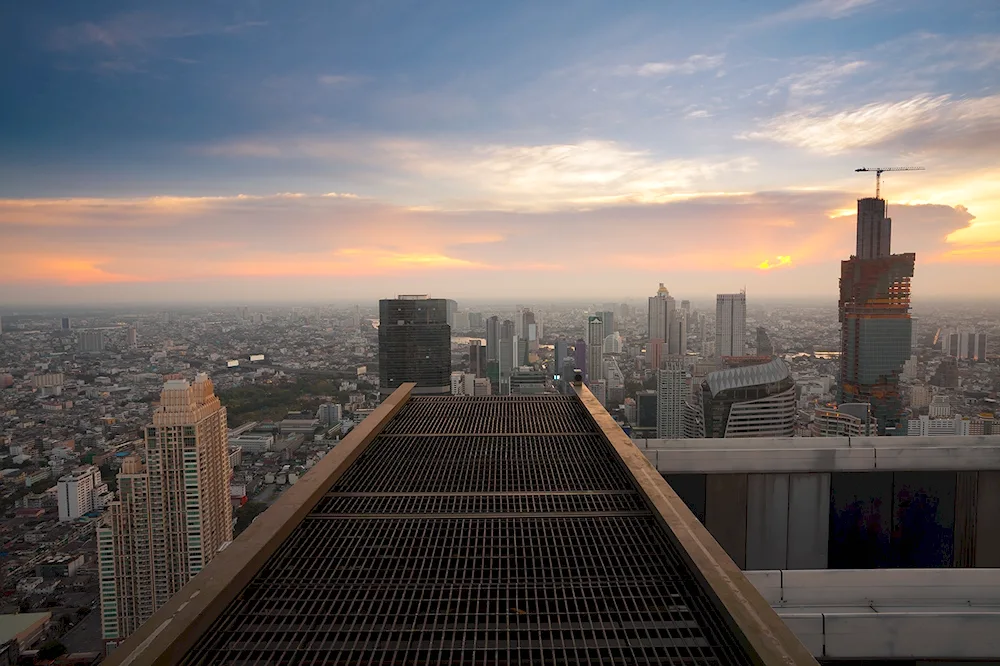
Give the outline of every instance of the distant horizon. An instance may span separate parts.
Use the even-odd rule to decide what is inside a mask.
[[[317,307],[352,307],[356,305],[377,310],[378,300],[339,300],[333,299],[325,301],[305,301],[173,302],[163,301],[79,304],[51,304],[37,305],[0,303],[0,317],[7,316],[50,314],[54,316],[70,315],[76,312],[115,311],[134,310],[136,314],[155,313],[170,309],[217,309],[221,310],[245,307],[270,308]],[[562,306],[602,306],[606,303],[644,305],[649,296],[635,297],[599,298],[591,300],[559,298],[548,298],[537,295],[532,297],[499,299],[467,299],[431,294],[431,298],[445,298],[455,300],[462,311],[484,306],[507,306],[544,307],[549,305]],[[748,294],[748,309],[760,306],[804,305],[837,309],[837,298],[821,301],[806,297],[785,297],[775,296],[755,298]],[[959,299],[948,297],[914,298],[912,310],[928,305],[974,306],[990,304],[1000,308],[1000,302],[993,296],[984,296]],[[683,300],[689,300],[695,305],[714,304],[715,295],[706,297],[676,298],[678,304]],[[381,297],[394,299],[395,295]]]

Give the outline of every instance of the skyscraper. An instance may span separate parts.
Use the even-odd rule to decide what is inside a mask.
[[[603,360],[604,324],[600,317],[591,315],[588,319],[587,332],[587,373],[588,381],[603,380]]]
[[[745,291],[737,294],[717,294],[715,337],[715,352],[717,356],[724,356],[737,357],[745,355],[746,301]]]
[[[71,330],[72,326],[71,319],[70,317],[61,317],[61,330]]]
[[[587,343],[583,338],[577,340],[574,346],[574,357],[576,368],[582,371],[584,378],[587,376],[587,363],[588,359],[587,348]]]
[[[129,349],[136,349],[138,345],[137,344],[137,331],[135,325],[132,325],[127,328],[126,339],[127,345]]]
[[[656,295],[649,298],[648,324],[647,329],[649,340],[662,340],[669,350],[669,334],[676,309],[675,300],[661,282]]]
[[[687,352],[688,324],[688,314],[683,310],[675,310],[671,319],[668,334],[667,354],[675,356],[684,356]]]
[[[684,404],[689,392],[687,381],[687,370],[684,364],[678,359],[671,359],[664,362],[664,367],[657,371],[657,438],[666,439],[675,439],[683,437]]]
[[[764,327],[757,327],[756,332],[756,352],[758,356],[773,356],[774,352],[773,345]]]
[[[520,338],[515,334],[516,329],[513,321],[505,320],[500,327],[500,337],[498,353],[499,375],[499,395],[510,395],[510,378],[515,368],[520,367]]]
[[[487,361],[498,361],[498,356],[500,333],[500,320],[496,315],[489,317],[486,321],[486,347]]]
[[[486,348],[482,344],[481,340],[477,339],[470,340],[469,353],[469,371],[476,377],[482,378],[486,376],[487,353]]]
[[[616,325],[614,311],[612,310],[604,310],[596,313],[601,319],[604,324],[605,334],[609,335],[618,330]]]
[[[110,504],[97,531],[103,638],[112,645],[128,636],[217,555],[221,547],[232,539],[232,509],[229,484],[231,472],[229,462],[226,414],[206,374],[199,374],[192,384],[185,380],[168,380],[162,389],[160,406],[154,411],[152,424],[145,429],[145,466],[137,454],[126,458],[118,477],[119,500]]]
[[[424,294],[380,300],[379,357],[380,392],[383,398],[405,382],[416,382],[418,386],[414,390],[416,394],[450,394],[451,355],[450,350],[450,327],[448,323],[448,301],[444,299],[432,299]]]
[[[880,198],[864,198],[858,200],[856,253],[856,257],[860,259],[872,259],[889,256],[891,241],[891,219],[885,217],[886,201]]]
[[[557,339],[554,343],[552,371],[552,374],[557,375],[561,374],[563,365],[569,354],[569,346],[567,341],[563,339]],[[573,378],[565,378],[568,380]]]
[[[879,434],[892,433],[903,421],[903,408],[899,388],[899,377],[912,349],[912,322],[910,318],[910,278],[914,275],[915,253],[891,255],[890,221],[884,217],[885,200],[868,198],[858,200],[858,228],[856,254],[841,264],[839,315],[841,326],[841,343],[839,403],[870,403]]]

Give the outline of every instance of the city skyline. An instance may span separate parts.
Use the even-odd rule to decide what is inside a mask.
[[[925,172],[884,175],[882,186],[898,243],[919,256],[912,285],[921,298],[986,297],[1000,261],[1000,199],[995,190],[1000,120],[1000,11],[993,2],[970,0],[945,8],[931,1],[807,0],[728,5],[713,13],[693,7],[505,4],[501,6],[395,3],[333,7],[307,2],[288,12],[227,2],[86,6],[60,2],[57,10],[19,7],[0,52],[19,65],[0,74],[12,102],[0,111],[0,254],[1,304],[163,302],[384,298],[400,288],[452,297],[518,298],[535,292],[541,283],[552,299],[592,293],[597,299],[659,283],[695,298],[745,289],[759,297],[825,296],[833,301],[839,261],[854,246],[856,201],[875,192],[872,175],[853,173],[860,166],[924,166]],[[580,270],[582,256],[604,261],[602,272]]]

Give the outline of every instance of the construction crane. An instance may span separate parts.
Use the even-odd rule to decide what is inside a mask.
[[[880,180],[883,172],[914,171],[920,171],[925,170],[924,167],[865,167],[854,170],[857,172],[876,172],[876,198],[880,198]]]

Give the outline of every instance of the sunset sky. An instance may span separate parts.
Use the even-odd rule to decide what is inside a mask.
[[[856,198],[874,195],[874,175],[853,172],[861,166],[924,166],[927,171],[883,175],[883,189],[893,221],[893,251],[917,253],[915,298],[996,297],[1000,280],[1000,4],[995,0],[810,0],[802,2],[526,2],[330,1],[58,2],[9,2],[0,25],[0,304],[358,300],[424,291],[440,297],[542,300],[650,296],[661,281],[677,296],[695,298],[746,287],[750,296],[835,298],[840,260],[853,252]]]

